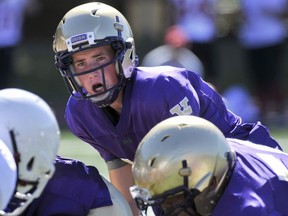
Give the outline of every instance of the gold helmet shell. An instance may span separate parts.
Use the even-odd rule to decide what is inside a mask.
[[[116,9],[106,4],[98,2],[93,2],[87,3],[75,7],[66,13],[57,26],[53,43],[53,49],[55,53],[68,52],[75,52],[80,47],[73,48],[73,42],[76,46],[78,42],[82,41],[83,37],[86,37],[87,43],[86,48],[97,43],[104,42],[105,38],[113,37],[121,39],[128,44],[126,50],[122,63],[123,70],[126,78],[130,77],[132,72],[138,61],[135,50],[135,44],[131,28],[125,17]]]
[[[194,116],[179,116],[172,117],[161,122],[151,129],[143,139],[137,149],[132,169],[136,187],[143,188],[149,192],[152,199],[156,197],[161,197],[164,193],[183,186],[185,177],[187,179],[186,186],[189,190],[197,190],[200,194],[205,190],[206,195],[200,199],[205,201],[205,196],[209,197],[210,195],[214,196],[226,175],[229,166],[227,158],[227,153],[231,151],[223,134],[217,127],[210,122],[202,118]],[[213,189],[207,190],[213,181]],[[183,167],[183,160],[188,165]]]
[[[132,31],[129,24],[124,16],[119,11],[112,7],[103,3],[97,2],[93,2],[80,5],[67,12],[61,20],[58,25],[54,36],[53,47],[55,54],[55,63],[57,68],[60,72],[71,95],[79,99],[89,99],[100,107],[107,106],[114,102],[125,85],[126,79],[130,78],[134,69],[138,63]],[[115,57],[107,63],[93,69],[76,74],[72,62],[72,54],[83,51],[87,49],[99,47],[110,45],[115,52]],[[83,89],[78,78],[79,76],[101,70],[104,74],[104,67],[114,64],[119,78],[118,83],[113,86],[106,87],[106,79],[104,75],[102,82],[105,90],[99,93],[92,94],[88,94],[87,90]]]

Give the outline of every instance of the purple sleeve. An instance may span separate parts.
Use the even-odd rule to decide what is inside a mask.
[[[222,96],[212,89],[207,83],[203,81],[199,75],[195,75],[194,73],[188,72],[189,79],[192,83],[198,95],[200,103],[200,112],[199,116],[208,120],[216,125],[222,132],[226,137],[231,138],[235,138],[244,140],[248,140],[259,144],[282,150],[281,146],[273,139],[269,133],[268,128],[264,126],[261,122],[249,123],[243,123],[241,118],[228,110],[222,97]]]
[[[226,215],[241,216],[270,215],[277,216],[288,215],[287,195],[288,193],[288,155],[278,150],[264,146],[245,141],[237,140],[229,140],[230,145],[237,155],[236,164],[233,174],[216,207],[213,213],[214,216]]]
[[[41,196],[32,203],[28,210],[26,215],[37,215],[41,216],[58,215],[86,215],[90,209],[112,205],[110,194],[106,185],[96,168],[90,166],[86,166],[82,162],[70,159],[66,159],[58,157],[56,160],[56,172],[45,188]]]

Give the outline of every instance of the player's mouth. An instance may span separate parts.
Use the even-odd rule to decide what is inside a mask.
[[[104,89],[104,88],[103,84],[99,83],[97,84],[96,84],[92,86],[92,90],[96,93],[102,92]]]

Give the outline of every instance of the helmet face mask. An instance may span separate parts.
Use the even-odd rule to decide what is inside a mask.
[[[55,169],[54,162],[60,141],[60,132],[57,120],[53,112],[46,102],[36,95],[27,91],[18,89],[4,89],[0,91],[0,138],[6,145],[14,156],[14,158],[17,168],[17,181],[14,195],[11,199],[6,209],[4,210],[7,215],[20,215],[34,199],[38,197],[42,192],[47,183],[54,173]]]
[[[199,191],[195,190],[189,190],[188,188],[184,187],[178,187],[180,188],[173,189],[170,191],[165,192],[161,197],[162,198],[158,198],[159,205],[160,205],[164,212],[163,216],[168,215],[166,216],[173,215],[199,215],[195,212],[197,212],[195,208],[194,199],[199,193]]]
[[[204,119],[193,116],[177,116],[164,120],[151,129],[143,139],[137,149],[132,170],[135,183],[135,188],[138,187],[138,191],[145,191],[149,196],[142,196],[136,189],[132,195],[136,201],[142,205],[144,210],[147,206],[160,205],[165,211],[165,215],[207,215],[211,214],[228,180],[234,165],[234,158],[231,150],[227,143],[226,139],[222,133],[216,126]],[[175,204],[177,199],[179,203]]]
[[[124,54],[124,41],[116,41],[112,38],[108,40],[106,38],[105,42],[99,42],[100,46],[98,45],[90,46],[89,49],[97,48],[102,47],[109,45],[115,53],[115,57],[109,61],[101,65],[86,71],[78,72],[76,74],[73,64],[71,55],[87,50],[88,48],[84,49],[80,49],[79,51],[69,53],[65,53],[62,55],[60,55],[58,61],[62,62],[62,68],[59,69],[71,95],[77,98],[84,98],[89,99],[98,106],[100,107],[109,105],[115,101],[119,93],[125,84],[126,82],[121,64],[120,63],[123,58]],[[79,80],[80,77],[87,74],[93,73],[98,70],[100,74],[101,73],[103,89],[101,92],[92,94],[87,92],[87,90],[83,88]],[[118,77],[118,81],[115,85],[111,86],[107,86],[106,78],[105,74],[111,72],[104,69],[111,65],[114,67]]]
[[[180,213],[186,215],[198,215],[195,207],[194,198],[199,194],[199,190],[190,190],[185,186],[181,186],[170,190],[163,193],[163,194],[152,197],[148,190],[144,188],[140,188],[136,186],[129,188],[132,196],[136,202],[138,209],[146,213],[149,206],[153,207],[157,206],[164,210],[161,215],[165,216],[180,215]],[[143,196],[144,193],[147,196]]]
[[[137,65],[138,61],[135,51],[133,35],[129,24],[123,15],[118,11],[112,7],[102,3],[95,2],[81,5],[68,11],[59,24],[54,37],[53,47],[55,54],[55,62],[58,69],[59,70],[70,93],[74,98],[90,99],[99,106],[106,106],[110,104],[114,101],[125,84],[125,79],[129,79],[135,66]],[[103,92],[97,94],[87,94],[87,90],[83,89],[77,78],[82,75],[95,71],[96,68],[76,75],[71,67],[72,62],[71,55],[78,52],[97,47],[105,46],[109,44],[116,54],[114,59],[110,62],[98,68],[103,71],[106,66],[111,64],[115,64],[116,70],[119,77],[118,84],[108,89],[107,87]]]

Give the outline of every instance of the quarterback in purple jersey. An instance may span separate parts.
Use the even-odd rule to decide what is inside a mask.
[[[60,215],[79,216],[90,215],[88,216],[96,215],[100,216],[103,215],[128,216],[132,215],[130,207],[120,192],[109,182],[101,176],[96,168],[92,166],[87,166],[80,161],[65,158],[57,156],[55,163],[56,171],[52,178],[39,198],[33,201],[32,203],[22,216],[43,216]]]
[[[143,139],[137,149],[132,169],[135,185],[129,189],[144,215],[148,206],[161,206],[162,212],[157,215],[179,215],[183,216],[190,215],[199,216],[203,215],[224,216],[228,215],[235,216],[281,216],[288,215],[287,195],[288,191],[288,154],[276,149],[247,141],[231,138],[225,138],[219,129],[210,122],[202,118],[194,116],[176,116],[165,120],[153,127]]]
[[[133,210],[133,214],[137,215],[138,211],[129,191],[129,187],[133,184],[131,169],[137,147],[140,141],[151,128],[161,121],[172,116],[183,115],[191,115],[200,116],[214,123],[226,136],[246,140],[281,149],[275,140],[271,138],[266,128],[260,122],[247,124],[242,123],[240,118],[227,110],[221,96],[196,74],[183,68],[164,67],[136,67],[138,61],[135,51],[135,45],[132,32],[129,24],[123,15],[113,7],[99,2],[94,2],[78,6],[67,12],[58,24],[54,38],[53,46],[57,66],[71,95],[66,108],[66,119],[69,127],[76,136],[93,146],[101,155],[108,165],[110,181],[123,193]]]

